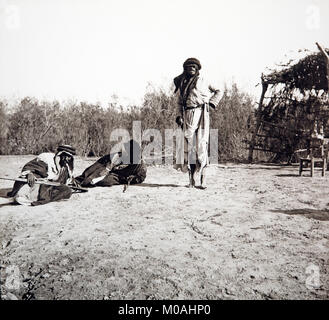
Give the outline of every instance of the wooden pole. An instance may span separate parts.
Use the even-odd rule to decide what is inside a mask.
[[[327,93],[328,95],[329,93],[329,56],[328,54],[322,46],[317,42],[316,43],[316,44],[318,48],[322,54],[325,60],[326,64],[326,71],[327,71],[326,75],[328,84]],[[327,158],[324,154],[323,159],[322,176],[326,175],[325,174],[325,167],[327,164]],[[327,169],[328,171],[328,168]]]
[[[314,173],[314,159],[315,158],[311,157],[311,177],[313,177]]]
[[[248,161],[250,164],[253,160],[253,151],[255,146],[256,138],[257,135],[261,124],[262,116],[263,101],[268,87],[268,84],[264,82],[263,76],[263,74],[261,78],[262,80],[262,92],[260,100],[259,105],[257,112],[257,115],[256,128],[252,136],[251,143],[250,142],[249,152]]]
[[[327,73],[326,75],[328,83],[328,92],[329,90],[329,56],[328,54],[320,44],[316,42],[316,44],[318,48],[323,55],[324,59],[325,57],[326,65]]]
[[[64,185],[58,182],[50,181],[49,181],[41,179],[36,179],[35,182],[37,184],[41,184],[53,186],[61,186]],[[0,177],[0,180],[14,181],[25,182],[27,183],[27,179],[18,177],[19,178],[6,178]],[[66,185],[69,187],[74,190],[78,190],[80,191],[87,192],[88,190],[87,188],[71,185]]]

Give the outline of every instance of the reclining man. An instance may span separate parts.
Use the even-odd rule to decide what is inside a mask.
[[[67,185],[72,181],[73,175],[75,149],[68,145],[61,145],[58,148],[56,153],[42,153],[36,158],[25,164],[20,175],[21,178],[27,178],[27,182],[15,181],[12,191],[7,194],[8,196],[12,198],[11,201],[23,205],[30,205],[35,206],[64,199],[69,199],[72,193],[71,188]],[[41,178],[49,181],[61,183],[58,186],[36,183],[36,180]]]
[[[89,167],[79,176],[75,178],[75,182],[82,187],[109,186],[123,184],[127,185],[132,184],[139,184],[145,181],[147,169],[141,157],[141,149],[138,143],[132,139],[123,145],[122,151],[115,153],[106,155],[102,157]]]

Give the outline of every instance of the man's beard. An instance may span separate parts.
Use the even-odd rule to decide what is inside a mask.
[[[60,171],[59,176],[56,182],[59,182],[61,184],[67,184],[68,180],[70,177],[70,176],[69,172],[68,167],[64,166],[66,167],[61,167]]]
[[[59,175],[57,181],[58,182],[62,184],[66,184],[69,183],[71,178],[73,177],[74,161],[73,157],[61,156],[60,155],[59,163],[58,163],[60,168],[59,171]]]
[[[66,167],[68,166],[69,170],[73,172],[74,166],[74,161],[73,157],[70,157],[68,160],[68,157],[60,157],[60,159],[59,164],[61,168]]]

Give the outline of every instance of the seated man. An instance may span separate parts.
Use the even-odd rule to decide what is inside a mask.
[[[61,145],[58,148],[56,153],[42,153],[36,158],[24,165],[20,177],[27,179],[27,182],[15,181],[12,191],[8,193],[8,197],[12,197],[12,201],[24,205],[30,205],[34,206],[43,204],[54,201],[70,198],[72,193],[71,188],[66,185],[72,181],[73,175],[75,149],[68,145]],[[59,182],[61,186],[56,186],[44,184],[37,184],[35,180],[37,178],[43,178],[47,181]]]
[[[137,142],[133,140],[131,140],[123,145],[122,151],[112,154],[108,154],[102,157],[89,167],[79,176],[75,178],[76,182],[83,187],[105,186],[109,186],[123,184],[127,185],[132,184],[141,184],[145,179],[147,170],[145,165],[141,159],[141,149]]]

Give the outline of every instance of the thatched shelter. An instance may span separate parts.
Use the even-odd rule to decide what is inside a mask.
[[[297,62],[291,61],[287,64],[276,69],[267,74],[262,74],[262,92],[258,109],[256,112],[256,122],[252,137],[249,146],[249,161],[253,161],[253,151],[257,150],[265,152],[270,155],[270,161],[291,161],[297,149],[308,148],[310,134],[321,134],[329,137],[329,107],[328,98],[329,76],[329,49],[324,49],[318,44],[320,52],[308,54]]]

